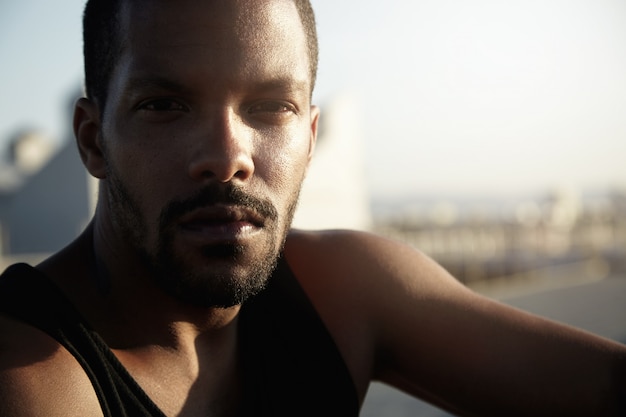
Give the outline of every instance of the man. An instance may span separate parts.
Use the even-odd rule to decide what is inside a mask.
[[[314,21],[308,2],[296,0],[89,1],[85,14],[86,97],[77,101],[73,124],[80,155],[89,173],[100,180],[99,202],[92,223],[76,241],[35,268],[13,265],[0,280],[0,416],[114,416],[357,415],[371,379],[381,380],[460,415],[583,416],[621,415],[626,393],[626,348],[616,343],[512,309],[472,293],[426,257],[406,246],[368,234],[344,231],[308,232],[290,230],[290,222],[315,144],[319,113],[310,103],[317,63]]]

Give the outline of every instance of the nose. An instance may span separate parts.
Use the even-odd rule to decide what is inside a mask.
[[[214,114],[206,118],[200,133],[194,143],[192,155],[188,168],[189,176],[195,181],[215,180],[224,183],[232,181],[244,181],[251,177],[254,171],[254,165],[252,155],[252,138],[248,128],[233,111],[225,110],[218,115]]]

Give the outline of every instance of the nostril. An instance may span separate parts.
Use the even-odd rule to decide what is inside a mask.
[[[236,172],[233,177],[235,178],[242,179],[242,180],[248,178],[249,174],[250,176],[251,171],[245,170],[240,170]]]

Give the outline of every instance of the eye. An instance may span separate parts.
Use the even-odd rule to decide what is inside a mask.
[[[296,111],[293,105],[285,102],[279,101],[264,101],[262,102],[254,103],[247,110],[249,114],[282,114],[295,113]]]
[[[162,112],[185,111],[185,113],[188,109],[185,105],[173,99],[165,98],[160,98],[143,102],[139,105],[139,109],[149,111]]]
[[[279,100],[262,100],[250,104],[246,109],[247,114],[249,115],[250,119],[268,125],[278,126],[288,124],[297,114],[297,108],[290,102]]]

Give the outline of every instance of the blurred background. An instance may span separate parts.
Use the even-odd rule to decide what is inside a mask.
[[[323,114],[318,150],[305,185],[295,225],[302,228],[345,227],[369,230],[409,243],[434,257],[463,282],[481,292],[550,316],[543,306],[551,305],[557,318],[626,342],[624,299],[623,283],[626,269],[626,3],[621,0],[341,0],[312,0],[317,15],[320,44],[320,67],[314,102],[321,106]],[[73,146],[70,125],[72,104],[82,91],[81,17],[83,0],[0,0],[0,267],[19,260],[35,262],[68,243],[88,223],[94,207],[96,184],[85,174]],[[421,405],[401,397],[376,385],[363,415],[414,415]],[[589,320],[590,309],[597,313],[612,293],[616,309],[602,310],[596,320]],[[598,329],[597,323],[616,322],[615,327]],[[570,295],[573,287],[582,295]]]

